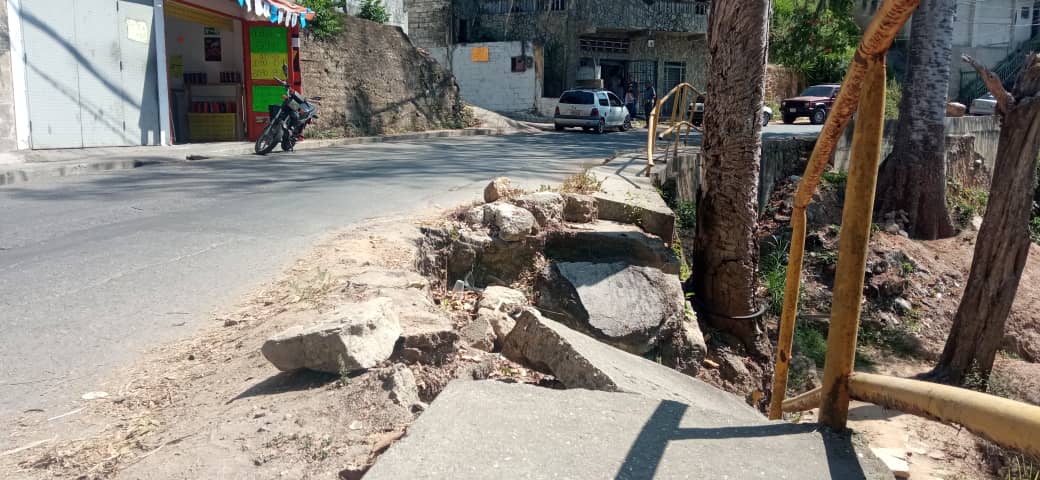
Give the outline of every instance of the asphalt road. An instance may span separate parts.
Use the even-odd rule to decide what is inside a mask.
[[[478,197],[487,179],[504,174],[527,186],[558,182],[581,167],[620,150],[639,148],[645,140],[645,131],[599,135],[581,133],[472,137],[355,146],[258,157],[253,156],[155,165],[122,172],[71,177],[52,182],[21,184],[0,188],[0,359],[0,427],[14,416],[33,407],[60,414],[74,407],[80,396],[116,367],[131,361],[151,346],[190,335],[206,325],[212,313],[229,306],[258,285],[274,277],[324,234],[366,218],[437,206],[447,206]],[[817,132],[819,127],[771,125],[765,135]]]

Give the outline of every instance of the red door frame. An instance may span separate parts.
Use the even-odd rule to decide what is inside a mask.
[[[249,140],[254,141],[258,138],[269,117],[268,112],[253,112],[253,86],[258,85],[279,86],[278,82],[273,79],[253,79],[251,70],[250,31],[251,27],[264,27],[279,26],[270,22],[256,21],[249,21],[242,19],[243,48],[244,68],[245,72],[244,85],[245,91],[246,133]],[[298,55],[299,49],[293,47],[293,38],[299,38],[299,26],[295,27],[286,27],[288,31],[287,38],[287,47],[288,55],[286,59],[286,64],[289,69],[288,82],[298,91],[302,94],[302,77],[299,71]]]

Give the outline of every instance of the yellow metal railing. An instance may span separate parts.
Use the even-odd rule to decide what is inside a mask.
[[[663,159],[666,163],[670,151],[673,159],[677,156],[680,142],[686,146],[691,129],[699,131],[701,129],[693,124],[694,107],[692,108],[698,97],[703,96],[702,92],[698,90],[689,83],[679,83],[657,102],[648,116],[647,165],[646,173],[648,177],[654,164],[655,149],[658,138],[666,138],[668,142],[665,147]],[[660,121],[660,112],[668,100],[675,98],[668,123],[669,127],[658,135],[657,131]]]
[[[998,444],[1034,455],[1040,455],[1040,407],[960,388],[912,380],[853,372],[866,260],[880,156],[885,96],[885,55],[895,37],[921,0],[892,0],[883,3],[866,30],[795,194],[791,218],[792,236],[769,417],[778,420],[784,411],[796,411],[820,407],[819,422],[839,430],[846,428],[850,399],[856,399],[949,423],[956,423]],[[785,397],[800,287],[806,229],[806,209],[843,131],[855,112],[857,116],[844,206],[823,382],[820,388],[785,402]]]

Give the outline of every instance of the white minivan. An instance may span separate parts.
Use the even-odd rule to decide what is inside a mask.
[[[631,129],[631,118],[627,109],[619,98],[612,92],[600,89],[576,89],[565,91],[561,96],[556,107],[554,117],[555,130],[560,131],[568,127],[580,127],[584,129],[602,133],[609,128],[617,128],[620,132]]]

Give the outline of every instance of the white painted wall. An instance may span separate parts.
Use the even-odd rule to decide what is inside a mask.
[[[428,49],[433,57],[443,65],[447,66],[456,77],[463,100],[489,110],[501,112],[513,112],[526,111],[537,108],[541,94],[541,81],[534,66],[523,72],[511,72],[512,57],[524,55],[534,57],[534,49],[531,43],[513,42],[493,42],[476,44],[457,44],[450,47],[441,47]],[[489,49],[488,62],[472,62],[470,49],[484,47]]]
[[[210,62],[205,60],[204,38],[212,36],[204,34],[205,26],[168,16],[165,22],[165,44],[168,58],[175,55],[182,55],[185,73],[205,72],[208,76],[208,82],[212,84],[219,83],[221,71],[236,71],[245,76],[241,24],[240,20],[232,20],[232,30],[218,30],[221,41],[222,56],[220,62]],[[174,88],[184,88],[183,75],[175,78],[169,78],[169,87]]]

